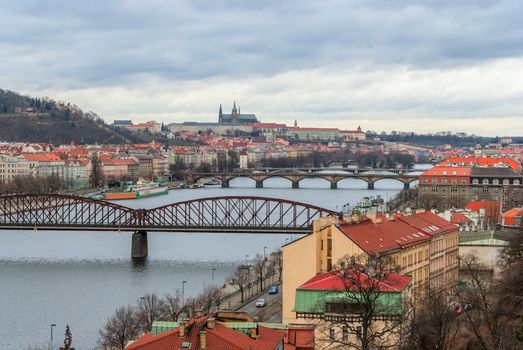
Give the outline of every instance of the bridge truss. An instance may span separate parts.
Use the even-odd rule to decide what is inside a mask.
[[[9,195],[0,197],[0,229],[89,230],[99,231],[116,230],[125,231],[216,232],[249,232],[256,233],[285,232],[309,233],[313,221],[321,216],[334,215],[339,216],[338,212],[308,204],[276,198],[244,196],[227,196],[195,199],[171,204],[151,209],[135,209],[105,201],[66,195],[52,194],[48,195]]]

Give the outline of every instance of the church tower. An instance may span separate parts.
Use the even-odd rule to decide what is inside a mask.
[[[222,110],[222,106],[220,103],[219,112],[219,117],[218,121],[219,123],[223,123],[223,115]]]
[[[237,123],[238,121],[238,114],[235,101],[234,100],[233,108],[231,114],[231,123]]]

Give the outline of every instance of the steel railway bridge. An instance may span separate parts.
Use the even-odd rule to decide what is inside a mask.
[[[132,258],[145,258],[148,254],[147,231],[176,232],[212,232],[235,233],[309,233],[313,220],[323,216],[341,216],[339,212],[304,203],[275,198],[248,196],[231,196],[202,198],[174,203],[151,209],[135,209],[105,201],[76,196],[53,194],[40,195],[32,194],[23,195],[6,195],[0,197],[0,230],[69,230],[92,231],[124,231],[133,233],[131,252]]]

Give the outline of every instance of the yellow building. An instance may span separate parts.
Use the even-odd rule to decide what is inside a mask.
[[[322,218],[313,223],[313,233],[284,246],[283,253],[283,323],[299,323],[307,320],[297,319],[294,311],[296,289],[318,273],[331,271],[341,258],[348,256],[366,255],[388,257],[399,267],[400,273],[411,276],[411,291],[414,299],[429,288],[436,289],[457,282],[458,256],[458,228],[442,218],[429,212],[409,216],[396,216],[391,219],[374,219],[364,218],[358,221],[350,220],[341,223],[335,218]]]

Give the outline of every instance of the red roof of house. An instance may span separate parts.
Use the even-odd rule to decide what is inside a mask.
[[[511,158],[505,157],[493,158],[495,157],[451,157],[438,164],[439,165],[461,164],[470,166],[474,165],[481,166],[494,167],[500,165],[504,165],[509,167],[515,170],[521,170],[521,165],[517,161]]]
[[[343,233],[363,250],[369,254],[373,254],[391,251],[426,240],[430,239],[430,236],[423,233],[419,230],[404,222],[397,220],[384,220],[375,224],[371,220],[366,220],[357,224],[349,223],[342,224],[338,227]]]
[[[470,167],[462,167],[442,166],[438,165],[428,170],[427,170],[420,175],[423,176],[470,176],[471,171]]]
[[[502,217],[506,218],[509,217],[516,217],[523,216],[523,208],[514,208],[507,211],[502,214]]]
[[[61,159],[58,155],[49,153],[24,153],[23,156],[26,159],[30,161],[47,162],[51,162],[60,161]]]
[[[469,201],[465,207],[465,209],[468,209],[479,213],[480,209],[485,209],[486,211],[491,210],[500,210],[501,206],[501,201]]]
[[[430,236],[451,232],[457,230],[456,225],[429,211],[428,212],[418,213],[416,215],[408,216],[398,216],[397,218],[402,221]]]
[[[382,292],[401,292],[409,283],[411,279],[410,277],[396,273],[388,272],[383,279],[376,279],[368,276],[365,272],[361,272],[350,269],[340,270],[318,274],[303,284],[297,289],[306,290],[339,291],[355,291],[367,288],[377,289]],[[360,282],[355,283],[356,279]]]
[[[472,220],[470,219],[462,213],[458,212],[453,212],[452,214],[451,221],[452,223],[457,224],[462,224],[472,222]]]
[[[285,331],[272,329],[258,325],[258,338],[253,338],[243,333],[236,331],[218,323],[212,329],[206,326],[207,316],[204,316],[190,320],[184,337],[180,337],[180,328],[174,330],[155,335],[148,333],[135,342],[128,346],[126,350],[179,350],[184,342],[189,342],[191,345],[189,349],[200,349],[200,343],[199,332],[203,329],[206,333],[207,350],[261,350],[274,349],[285,337]]]

